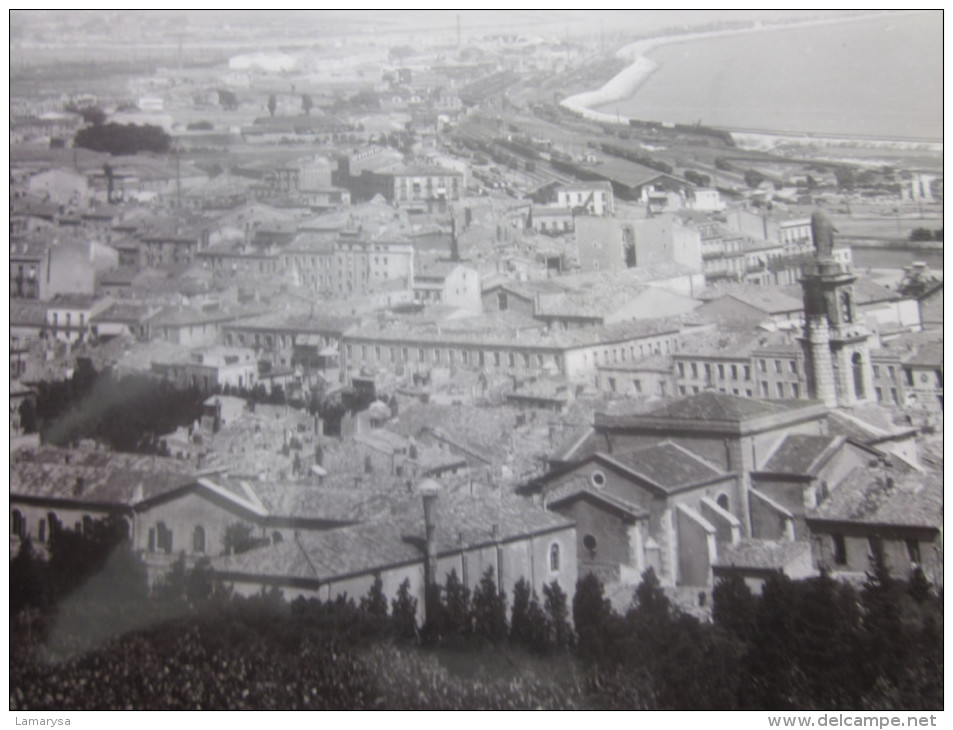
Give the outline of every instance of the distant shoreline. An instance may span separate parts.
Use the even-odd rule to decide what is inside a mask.
[[[862,15],[820,19],[765,26],[757,24],[742,28],[664,36],[639,40],[622,47],[614,55],[619,58],[632,58],[634,62],[597,89],[578,93],[560,101],[560,105],[592,121],[614,124],[628,124],[632,120],[645,122],[652,121],[665,124],[667,120],[651,120],[602,111],[596,109],[634,96],[641,85],[659,68],[659,64],[648,57],[647,53],[661,46],[743,34],[788,30],[866,20],[887,16],[893,17],[899,14],[882,11]],[[888,135],[858,135],[777,130],[743,129],[711,126],[731,133],[739,142],[746,138],[753,147],[769,147],[780,141],[800,141],[815,144],[840,144],[851,141],[878,146],[930,146],[942,151],[942,139],[892,137]],[[912,9],[901,13],[908,14],[920,12]]]

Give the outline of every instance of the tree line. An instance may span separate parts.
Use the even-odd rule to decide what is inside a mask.
[[[157,437],[191,423],[201,417],[205,395],[196,388],[180,390],[171,383],[142,374],[116,375],[110,370],[98,372],[85,360],[79,360],[71,378],[57,381],[43,381],[36,385],[35,404],[29,398],[21,406],[20,413],[25,432],[39,431],[43,442],[59,446],[67,446],[81,439],[100,439],[117,451],[157,453]]]
[[[16,709],[199,709],[359,709],[509,709],[536,708],[745,710],[929,710],[943,707],[942,596],[917,569],[906,582],[891,578],[883,562],[875,559],[860,590],[826,575],[798,582],[779,574],[767,578],[761,595],[754,595],[739,576],[721,580],[715,585],[711,621],[697,619],[672,604],[652,570],[646,571],[625,614],[614,611],[598,578],[586,574],[577,584],[571,607],[557,582],[544,586],[542,601],[524,579],[515,586],[511,603],[499,587],[491,567],[471,592],[454,570],[426,593],[427,621],[419,625],[417,603],[406,580],[388,603],[379,577],[364,597],[298,598],[288,603],[274,587],[249,598],[235,595],[217,579],[206,558],[187,569],[184,556],[152,587],[118,520],[76,530],[53,529],[48,560],[40,559],[26,540],[11,564],[11,708]],[[174,679],[162,667],[175,667]]]

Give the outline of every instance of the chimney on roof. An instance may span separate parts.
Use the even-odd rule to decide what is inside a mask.
[[[83,494],[85,487],[85,481],[83,476],[77,476],[76,479],[73,492],[74,496],[80,496]]]

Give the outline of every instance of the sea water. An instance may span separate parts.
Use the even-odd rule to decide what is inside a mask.
[[[646,54],[659,66],[629,98],[598,107],[600,111],[645,120],[703,124],[730,129],[909,139],[942,140],[942,78],[943,41],[942,12],[930,12],[891,15],[791,29],[759,32],[662,45]]]

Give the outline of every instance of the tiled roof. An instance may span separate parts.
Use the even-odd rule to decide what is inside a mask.
[[[594,487],[587,481],[571,481],[556,488],[546,495],[546,505],[551,508],[565,502],[571,501],[580,496],[603,502],[636,518],[647,517],[650,513],[642,507],[616,496]]]
[[[305,313],[272,312],[248,318],[232,325],[225,329],[256,329],[266,331],[281,331],[322,334],[327,333],[335,333],[340,334],[356,324],[359,320],[353,317],[345,317]]]
[[[830,433],[844,436],[862,443],[867,443],[891,436],[901,434],[904,430],[895,426],[889,412],[877,405],[832,410],[828,417],[828,428]]]
[[[212,563],[216,570],[252,575],[268,575],[326,580],[330,578],[370,572],[398,564],[423,561],[425,530],[422,501],[420,495],[411,495],[395,505],[391,513],[383,519],[317,533],[304,533],[294,539],[234,556],[219,558]],[[436,501],[436,538],[439,554],[466,547],[492,544],[495,524],[500,540],[506,540],[548,532],[572,526],[569,520],[520,499],[497,500],[454,494],[441,494]]]
[[[607,181],[576,181],[574,182],[561,185],[556,189],[561,190],[569,190],[573,191],[586,190],[594,190],[611,191],[611,183]]]
[[[261,310],[257,309],[233,309],[222,307],[209,310],[202,309],[192,306],[177,305],[165,307],[156,314],[151,322],[153,327],[179,327],[207,323],[231,321],[246,316],[252,316]]]
[[[91,323],[112,322],[140,322],[146,319],[152,308],[147,304],[128,302],[116,302],[103,311],[90,318]]]
[[[552,206],[536,206],[538,207],[533,207],[532,212],[533,217],[546,217],[550,216],[567,217],[572,217],[573,213],[571,208]]]
[[[786,412],[806,405],[806,401],[784,401],[780,400],[766,401],[706,391],[664,405],[650,412],[650,416],[677,419],[685,419],[701,421],[716,420],[738,421]]]
[[[673,371],[673,355],[658,354],[636,360],[631,360],[610,365],[599,365],[597,369],[600,371],[620,371],[637,373],[638,372],[658,372],[671,374]]]
[[[923,343],[918,345],[913,355],[903,359],[904,364],[919,367],[927,367],[942,368],[943,362],[943,343]]]
[[[932,472],[920,473],[904,465],[896,459],[890,459],[887,469],[862,467],[855,468],[838,486],[822,504],[807,514],[808,519],[814,519],[903,526],[943,528],[943,485],[942,474]]]
[[[833,436],[817,436],[802,434],[791,434],[786,436],[781,444],[771,457],[759,471],[788,474],[803,475],[812,474],[819,465],[818,462],[824,455],[843,443],[845,438]]]
[[[312,519],[333,521],[345,523],[357,522],[362,512],[361,508],[371,497],[370,493],[359,490],[329,489],[321,486],[256,481],[247,483],[249,487],[260,500],[271,516],[301,519]]]
[[[793,561],[810,554],[811,547],[808,541],[771,541],[752,539],[746,539],[734,544],[719,545],[719,551],[714,567],[727,567],[740,568],[782,570]]]
[[[486,408],[460,405],[446,406],[431,404],[414,404],[400,409],[397,418],[387,424],[387,428],[405,436],[418,436],[425,428],[468,449],[491,463],[504,456],[501,449],[509,444],[511,432],[516,426],[517,409],[509,407],[497,408]]]
[[[78,310],[83,309],[87,310],[92,308],[100,299],[94,295],[76,294],[61,294],[54,297],[49,303],[49,309],[71,309]]]
[[[889,301],[897,301],[902,298],[897,292],[886,287],[872,280],[865,277],[860,277],[852,284],[854,302],[859,306],[880,302]]]
[[[589,167],[593,172],[604,178],[618,182],[631,187],[638,187],[660,178],[667,178],[681,180],[678,176],[664,173],[628,160],[606,155],[599,165]]]
[[[110,464],[80,464],[46,461],[13,461],[10,470],[10,493],[12,498],[17,496],[81,502],[106,506],[130,506],[146,498],[155,497],[191,483],[193,478],[176,467],[172,470],[166,470],[169,460],[157,459],[155,471],[140,463],[127,468]]]
[[[770,314],[777,314],[801,311],[804,303],[799,299],[791,297],[773,287],[766,287],[751,285],[738,285],[725,294],[745,304]]]
[[[718,357],[736,359],[747,359],[753,349],[759,346],[760,341],[765,336],[752,329],[737,332],[718,330],[704,332],[685,338],[675,357],[689,356]]]
[[[135,267],[124,267],[100,273],[97,278],[97,282],[99,286],[131,285],[134,281],[140,270]],[[139,243],[135,242],[132,246],[138,247]],[[116,249],[120,246],[114,246]]]
[[[671,490],[724,476],[723,472],[690,451],[670,441],[666,441],[640,450],[623,453],[603,454],[602,456],[618,463],[666,490]]]
[[[443,281],[461,264],[457,262],[443,261],[433,261],[435,262],[422,263],[415,267],[414,276],[415,280],[438,280]]]
[[[37,301],[15,299],[11,299],[9,303],[10,326],[24,326],[39,327],[45,325],[48,306],[45,302]]]

